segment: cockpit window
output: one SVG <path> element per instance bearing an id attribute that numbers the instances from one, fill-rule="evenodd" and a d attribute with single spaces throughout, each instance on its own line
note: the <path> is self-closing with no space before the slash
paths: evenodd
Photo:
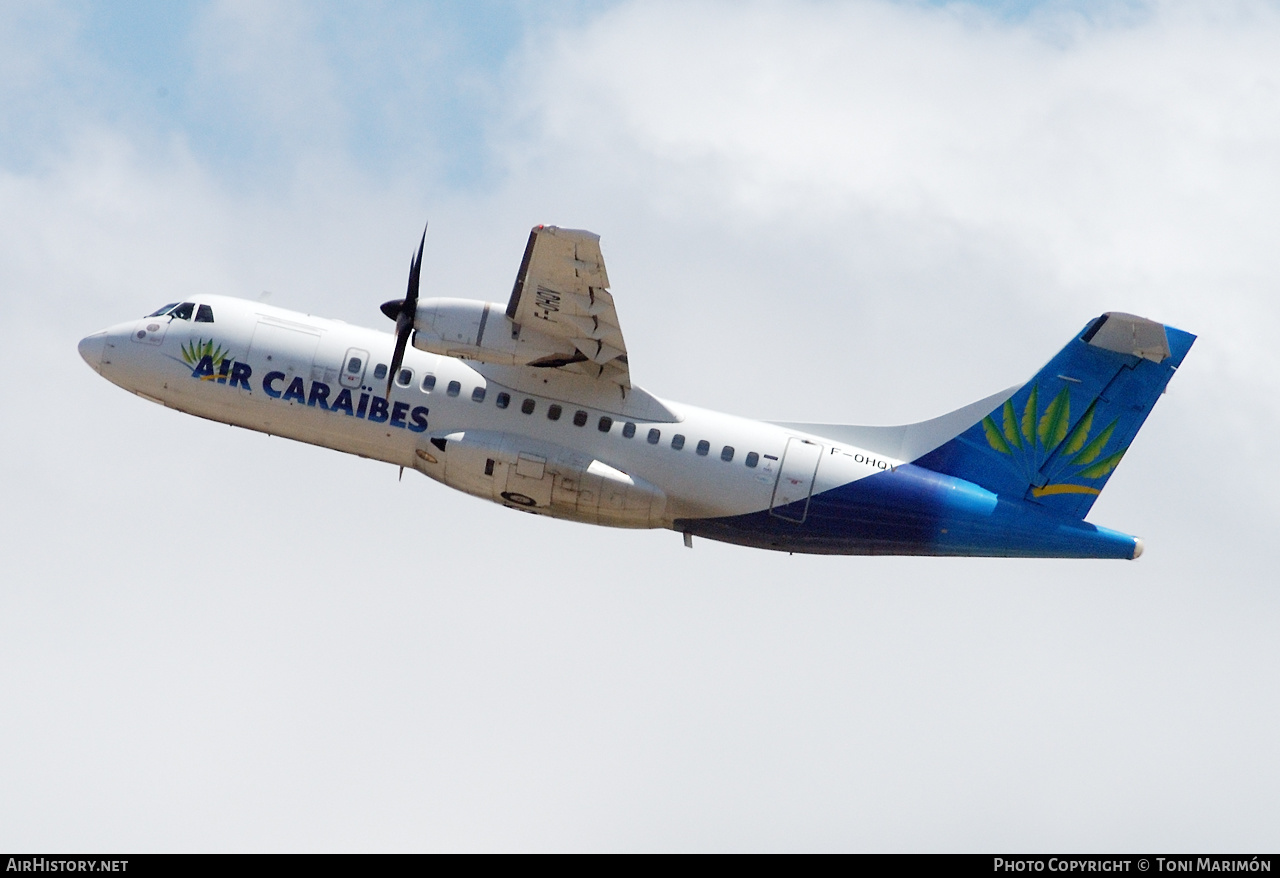
<path id="1" fill-rule="evenodd" d="M 212 308 L 206 304 L 199 304 L 196 314 L 195 322 L 213 323 L 214 319 Z"/>
<path id="2" fill-rule="evenodd" d="M 186 320 L 190 321 L 195 308 L 195 304 L 191 302 L 183 302 L 171 311 L 169 316 L 180 319 Z"/>
<path id="3" fill-rule="evenodd" d="M 170 303 L 146 316 L 149 317 L 156 317 L 164 315 L 174 308 L 179 303 Z"/>

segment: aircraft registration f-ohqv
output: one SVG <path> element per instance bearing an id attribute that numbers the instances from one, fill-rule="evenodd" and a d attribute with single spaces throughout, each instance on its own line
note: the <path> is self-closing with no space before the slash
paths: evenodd
<path id="1" fill-rule="evenodd" d="M 660 399 L 632 384 L 627 351 L 596 234 L 539 225 L 532 230 L 508 304 L 417 297 L 423 246 L 412 261 L 407 296 L 381 307 L 397 323 L 395 336 L 236 298 L 201 295 L 91 335 L 79 343 L 80 354 L 102 377 L 149 400 L 202 417 L 412 468 L 444 484 L 511 508 L 584 523 L 633 528 L 660 528 L 741 545 L 803 553 L 1098 558 L 1137 558 L 1144 547 L 1137 538 L 1083 521 L 1196 336 L 1131 314 L 1107 313 L 1091 321 L 1027 383 L 932 420 L 906 426 L 878 427 L 750 420 Z"/>

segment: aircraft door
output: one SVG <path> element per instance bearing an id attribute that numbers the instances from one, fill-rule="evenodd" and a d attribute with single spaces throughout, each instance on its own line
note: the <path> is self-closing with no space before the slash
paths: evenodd
<path id="1" fill-rule="evenodd" d="M 367 351 L 356 348 L 349 348 L 343 361 L 340 383 L 342 387 L 353 389 L 358 388 L 362 385 L 364 376 L 369 360 L 369 355 Z"/>
<path id="2" fill-rule="evenodd" d="M 802 524 L 806 517 L 815 477 L 823 446 L 807 440 L 790 437 L 783 457 L 770 506 L 770 513 L 776 517 Z"/>
<path id="3" fill-rule="evenodd" d="M 314 356 L 310 375 L 312 382 L 320 382 L 333 389 L 338 383 L 339 376 L 345 364 L 341 339 L 334 337 L 333 333 L 329 332 L 324 334 Z"/>
<path id="4" fill-rule="evenodd" d="M 296 376 L 309 378 L 321 334 L 270 322 L 260 319 L 252 337 L 247 357 L 255 366 L 255 382 L 262 380 L 271 372 L 283 373 L 284 377 L 277 385 L 283 389 L 288 387 Z M 245 393 L 252 393 L 252 390 L 241 390 Z"/>

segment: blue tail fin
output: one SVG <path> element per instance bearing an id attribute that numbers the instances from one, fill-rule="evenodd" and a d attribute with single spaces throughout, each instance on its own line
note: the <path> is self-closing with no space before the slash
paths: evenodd
<path id="1" fill-rule="evenodd" d="M 1024 498 L 1062 515 L 1084 518 L 1196 338 L 1192 334 L 1139 317 L 1112 312 L 1095 319 L 1035 376 L 980 422 L 914 462 L 918 465 L 972 482 L 999 494 Z"/>

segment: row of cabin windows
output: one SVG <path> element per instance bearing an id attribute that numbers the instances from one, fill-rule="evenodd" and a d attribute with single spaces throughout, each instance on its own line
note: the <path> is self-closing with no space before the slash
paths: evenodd
<path id="1" fill-rule="evenodd" d="M 563 415 L 563 406 L 553 402 L 547 407 L 547 420 L 558 421 Z M 574 412 L 571 422 L 578 427 L 584 427 L 590 418 L 587 411 L 579 409 Z M 504 410 L 510 406 L 512 396 L 506 392 L 499 392 L 495 399 L 496 408 Z M 402 369 L 397 378 L 397 384 L 407 388 L 413 381 L 412 369 Z M 533 398 L 526 397 L 521 403 L 520 410 L 524 415 L 531 415 L 535 412 L 537 403 Z M 600 416 L 596 428 L 603 433 L 610 432 L 614 422 L 610 416 Z M 656 445 L 661 441 L 661 429 L 651 427 L 646 434 L 647 444 Z M 687 437 L 678 433 L 671 436 L 670 447 L 674 450 L 683 450 Z M 734 446 L 724 445 L 720 452 L 720 460 L 731 463 L 736 453 Z M 423 392 L 432 392 L 436 386 L 436 376 L 428 373 L 424 378 L 421 387 Z M 711 446 L 707 440 L 700 440 L 695 447 L 695 453 L 699 456 L 709 456 Z M 638 426 L 633 422 L 624 422 L 622 433 L 623 438 L 634 438 Z M 486 387 L 478 386 L 471 391 L 471 400 L 478 403 L 486 399 Z M 455 380 L 446 385 L 446 396 L 455 397 L 460 396 L 461 384 Z M 746 455 L 744 462 L 748 468 L 757 468 L 761 455 L 753 451 Z M 375 371 L 375 379 L 385 377 L 386 367 L 380 364 Z"/>

